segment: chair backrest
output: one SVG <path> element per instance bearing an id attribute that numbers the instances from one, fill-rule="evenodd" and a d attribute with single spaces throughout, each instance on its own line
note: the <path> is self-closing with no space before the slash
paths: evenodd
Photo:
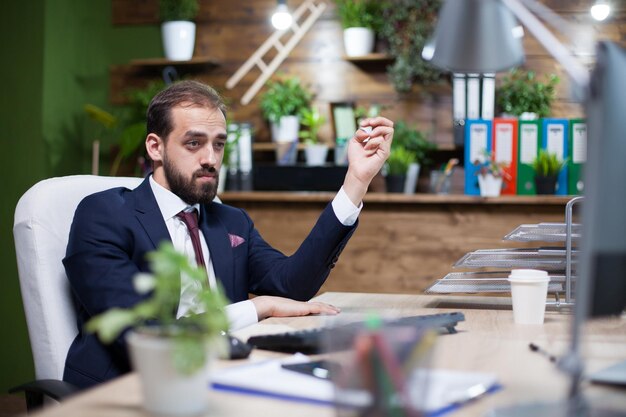
<path id="1" fill-rule="evenodd" d="M 105 177 L 86 175 L 76 175 L 43 180 L 32 187 L 20 198 L 15 211 L 14 232 L 19 278 L 37 379 L 62 379 L 65 360 L 70 345 L 77 333 L 75 312 L 68 283 L 62 261 L 65 255 L 69 232 L 77 205 L 87 195 L 110 188 L 119 187 L 135 188 L 143 180 L 139 178 L 119 177 Z"/>

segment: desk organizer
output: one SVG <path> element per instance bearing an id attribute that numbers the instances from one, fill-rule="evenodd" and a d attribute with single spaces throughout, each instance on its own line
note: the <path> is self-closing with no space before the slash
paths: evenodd
<path id="1" fill-rule="evenodd" d="M 564 243 L 564 246 L 556 246 L 529 248 L 483 249 L 467 253 L 452 266 L 456 268 L 498 268 L 498 271 L 475 271 L 450 273 L 426 289 L 426 293 L 510 293 L 510 285 L 507 279 L 512 269 L 539 269 L 548 271 L 550 278 L 548 289 L 549 293 L 554 295 L 555 300 L 547 303 L 558 306 L 572 306 L 576 279 L 575 270 L 578 260 L 579 251 L 574 247 L 574 242 L 579 242 L 581 235 L 581 225 L 573 223 L 572 216 L 573 206 L 582 201 L 584 197 L 575 197 L 567 203 L 565 211 L 565 223 L 522 224 L 505 236 L 503 240 L 522 242 Z M 565 301 L 560 299 L 565 292 Z"/>

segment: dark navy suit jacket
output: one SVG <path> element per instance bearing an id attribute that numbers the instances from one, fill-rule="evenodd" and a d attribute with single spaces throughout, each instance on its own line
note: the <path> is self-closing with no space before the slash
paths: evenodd
<path id="1" fill-rule="evenodd" d="M 133 288 L 132 279 L 138 271 L 150 271 L 144 254 L 157 248 L 160 242 L 171 239 L 147 178 L 136 190 L 116 188 L 88 196 L 79 205 L 76 211 L 70 233 L 66 256 L 63 261 L 74 297 L 77 313 L 78 334 L 70 347 L 65 364 L 64 379 L 80 387 L 92 386 L 129 371 L 129 362 L 122 336 L 112 345 L 105 346 L 92 334 L 84 333 L 83 326 L 90 318 L 113 307 L 130 307 L 143 299 Z M 329 203 L 325 208 L 314 227 L 296 252 L 288 257 L 273 248 L 260 236 L 249 216 L 242 210 L 223 204 L 213 203 L 201 206 L 200 228 L 206 239 L 216 276 L 231 302 L 246 300 L 249 294 L 283 296 L 298 300 L 307 300 L 314 296 L 324 282 L 356 226 L 346 227 L 338 221 Z M 244 238 L 243 244 L 232 248 L 229 234 Z"/>

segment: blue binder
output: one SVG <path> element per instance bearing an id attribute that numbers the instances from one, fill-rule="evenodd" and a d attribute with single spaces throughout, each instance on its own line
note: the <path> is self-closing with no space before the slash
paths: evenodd
<path id="1" fill-rule="evenodd" d="M 480 119 L 467 119 L 465 127 L 465 145 L 464 149 L 465 171 L 465 185 L 464 189 L 466 195 L 480 195 L 480 191 L 478 183 L 478 173 L 480 166 L 474 163 L 477 161 L 483 162 L 485 158 L 485 151 L 491 152 L 492 146 L 492 121 Z"/>
<path id="2" fill-rule="evenodd" d="M 551 153 L 556 153 L 559 160 L 564 160 L 569 157 L 569 148 L 568 144 L 569 140 L 569 119 L 544 118 L 542 121 L 542 148 Z M 566 165 L 559 174 L 557 181 L 556 195 L 568 195 L 568 169 Z"/>

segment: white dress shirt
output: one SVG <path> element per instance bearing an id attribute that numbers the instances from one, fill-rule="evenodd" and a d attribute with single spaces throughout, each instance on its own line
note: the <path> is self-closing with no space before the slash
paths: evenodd
<path id="1" fill-rule="evenodd" d="M 195 207 L 200 217 L 199 205 L 190 206 L 177 196 L 159 184 L 150 176 L 150 185 L 170 235 L 174 248 L 187 256 L 192 264 L 196 265 L 195 254 L 190 235 L 186 226 L 181 219 L 175 216 L 180 212 L 184 210 L 188 211 Z M 201 305 L 195 300 L 201 285 L 184 274 L 181 277 L 181 291 L 179 307 L 177 313 L 177 318 L 204 312 Z M 252 301 L 247 300 L 227 305 L 226 311 L 231 330 L 239 329 L 258 322 L 257 312 Z M 341 188 L 331 203 L 334 212 L 340 222 L 347 227 L 355 223 L 363 206 L 356 207 Z M 212 289 L 216 287 L 216 278 L 207 244 L 204 235 L 200 232 L 200 238 L 203 255 L 205 260 L 209 284 Z"/>

